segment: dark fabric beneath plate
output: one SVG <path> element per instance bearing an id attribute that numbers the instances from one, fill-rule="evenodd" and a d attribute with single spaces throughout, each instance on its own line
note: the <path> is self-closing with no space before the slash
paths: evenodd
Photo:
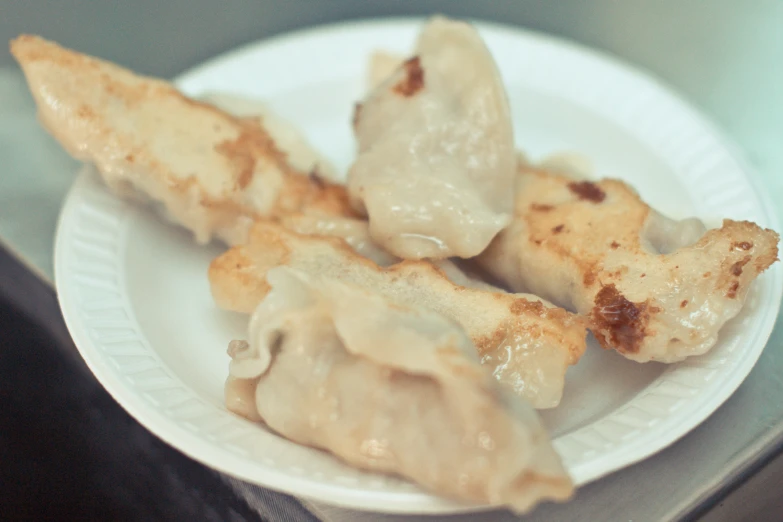
<path id="1" fill-rule="evenodd" d="M 160 520 L 200 520 L 217 521 L 264 520 L 293 522 L 317 520 L 290 496 L 268 492 L 267 501 L 253 510 L 233 490 L 222 476 L 192 460 L 165 444 L 136 422 L 109 396 L 87 369 L 69 338 L 62 334 L 65 328 L 53 292 L 0 248 L 0 519 Z M 24 288 L 26 297 L 17 293 Z"/>

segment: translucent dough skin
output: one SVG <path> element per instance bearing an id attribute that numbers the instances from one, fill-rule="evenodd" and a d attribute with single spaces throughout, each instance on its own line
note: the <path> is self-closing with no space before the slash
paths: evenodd
<path id="1" fill-rule="evenodd" d="M 365 469 L 402 475 L 437 493 L 467 501 L 506 506 L 523 513 L 543 499 L 565 500 L 572 494 L 572 485 L 533 408 L 501 389 L 481 367 L 470 341 L 457 325 L 428 310 L 394 304 L 358 288 L 323 279 L 313 279 L 286 268 L 277 268 L 268 274 L 272 290 L 252 318 L 247 351 L 233 354 L 232 372 L 257 383 L 255 398 L 257 411 L 269 427 L 295 442 L 325 449 L 350 464 Z M 267 365 L 250 376 L 241 365 L 254 366 L 254 358 L 261 358 Z M 227 397 L 227 403 L 236 404 L 236 398 Z"/>
<path id="2" fill-rule="evenodd" d="M 631 187 L 618 180 L 581 181 L 521 163 L 519 169 L 514 221 L 478 259 L 479 265 L 516 291 L 527 291 L 589 317 L 592 330 L 603 347 L 615 349 L 627 358 L 640 362 L 655 361 L 670 363 L 704 353 L 716 343 L 721 327 L 741 311 L 749 286 L 757 276 L 777 260 L 778 233 L 749 222 L 725 220 L 721 228 L 707 231 L 698 220 L 675 221 L 662 216 L 645 204 Z"/>
<path id="3" fill-rule="evenodd" d="M 209 269 L 209 279 L 213 298 L 221 308 L 250 314 L 271 290 L 266 278 L 269 271 L 278 266 L 288 266 L 312 276 L 324 276 L 380 293 L 386 298 L 404 305 L 427 307 L 460 324 L 471 338 L 484 362 L 496 371 L 496 377 L 509 385 L 537 408 L 549 408 L 558 405 L 564 389 L 566 368 L 578 361 L 585 349 L 585 320 L 530 295 L 522 295 L 463 286 L 453 282 L 437 267 L 428 261 L 406 261 L 384 268 L 359 255 L 341 239 L 297 234 L 278 224 L 258 222 L 253 228 L 247 244 L 233 248 L 213 261 Z"/>
<path id="4" fill-rule="evenodd" d="M 367 221 L 354 218 L 350 218 L 312 213 L 291 215 L 281 218 L 280 223 L 285 227 L 299 234 L 326 237 L 341 238 L 359 255 L 370 260 L 381 267 L 387 267 L 402 261 L 377 246 L 370 237 Z M 501 293 L 505 291 L 493 286 L 465 271 L 449 258 L 432 262 L 451 281 L 460 286 Z"/>
<path id="5" fill-rule="evenodd" d="M 496 234 L 508 224 L 512 208 L 515 159 L 510 111 L 499 73 L 489 52 L 477 32 L 470 25 L 435 17 L 422 29 L 414 56 L 370 93 L 356 109 L 354 125 L 358 146 L 358 156 L 348 175 L 348 189 L 354 206 L 369 217 L 371 236 L 376 243 L 399 258 L 410 259 L 458 257 L 469 258 L 481 252 Z"/>

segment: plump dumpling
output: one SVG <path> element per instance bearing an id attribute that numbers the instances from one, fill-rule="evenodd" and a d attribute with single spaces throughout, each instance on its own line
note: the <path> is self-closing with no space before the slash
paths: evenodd
<path id="1" fill-rule="evenodd" d="M 609 179 L 594 182 L 575 179 L 572 171 L 568 175 L 520 163 L 514 221 L 478 259 L 479 264 L 514 290 L 532 292 L 564 307 L 588 316 L 595 336 L 604 347 L 616 349 L 626 357 L 640 362 L 657 361 L 670 363 L 704 353 L 716 343 L 720 328 L 740 311 L 751 282 L 777 259 L 778 234 L 749 222 L 725 221 L 720 229 L 708 230 L 697 218 L 675 221 L 663 216 L 645 204 L 633 189 L 623 182 Z"/>
<path id="2" fill-rule="evenodd" d="M 277 266 L 286 266 L 313 276 L 323 276 L 374 291 L 393 301 L 413 306 L 424 306 L 460 324 L 474 343 L 483 363 L 489 367 L 498 380 L 508 385 L 537 408 L 550 408 L 558 405 L 563 393 L 567 368 L 578 361 L 585 349 L 585 320 L 530 295 L 511 294 L 490 288 L 471 287 L 450 281 L 440 268 L 427 261 L 406 261 L 384 268 L 359 255 L 339 238 L 302 235 L 289 230 L 279 224 L 258 222 L 252 229 L 248 243 L 233 248 L 213 261 L 209 269 L 209 278 L 213 297 L 221 308 L 250 314 L 269 292 L 268 273 Z"/>
<path id="3" fill-rule="evenodd" d="M 454 257 L 470 258 L 481 252 L 496 234 L 508 224 L 512 210 L 515 155 L 509 106 L 498 70 L 488 50 L 475 29 L 465 23 L 435 17 L 422 30 L 413 56 L 357 106 L 354 122 L 359 154 L 348 175 L 348 189 L 355 206 L 369 217 L 371 236 L 381 247 L 400 258 L 409 259 Z"/>
<path id="4" fill-rule="evenodd" d="M 375 294 L 331 280 L 316 278 L 282 267 L 268 273 L 272 290 L 251 317 L 248 343 L 232 343 L 227 405 L 239 414 L 264 421 L 271 429 L 298 443 L 325 449 L 357 468 L 402 475 L 439 494 L 473 502 L 504 505 L 523 513 L 542 499 L 566 500 L 571 494 L 573 486 L 532 407 L 500 388 L 482 368 L 468 336 L 455 324 L 426 309 L 392 303 Z"/>
<path id="5" fill-rule="evenodd" d="M 23 69 L 31 92 L 37 103 L 41 122 L 66 150 L 77 159 L 93 163 L 109 188 L 118 196 L 153 202 L 166 217 L 190 230 L 199 244 L 216 237 L 229 244 L 243 243 L 251 223 L 260 218 L 277 218 L 288 213 L 315 211 L 338 215 L 354 215 L 344 187 L 332 184 L 295 166 L 312 163 L 317 156 L 302 139 L 292 138 L 294 131 L 277 120 L 270 126 L 256 118 L 236 117 L 211 105 L 187 98 L 167 82 L 137 75 L 117 65 L 75 52 L 38 37 L 24 35 L 11 42 L 11 51 Z M 286 150 L 279 146 L 282 142 L 296 147 Z"/>

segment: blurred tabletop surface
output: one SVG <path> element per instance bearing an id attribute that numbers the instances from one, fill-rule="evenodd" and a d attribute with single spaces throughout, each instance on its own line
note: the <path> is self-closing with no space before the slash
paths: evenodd
<path id="1" fill-rule="evenodd" d="M 209 58 L 242 44 L 302 27 L 350 19 L 442 13 L 452 16 L 493 21 L 549 33 L 597 48 L 645 70 L 670 85 L 710 119 L 733 141 L 774 201 L 783 201 L 783 32 L 783 0 L 568 0 L 550 1 L 514 0 L 489 2 L 435 1 L 366 2 L 362 0 L 221 1 L 189 0 L 118 2 L 8 0 L 0 10 L 0 40 L 6 41 L 23 32 L 36 33 L 76 49 L 120 63 L 142 73 L 170 78 Z M 783 442 L 783 359 L 780 319 L 764 352 L 749 378 L 713 416 L 684 438 L 656 456 L 580 489 L 571 504 L 543 506 L 524 520 L 671 520 L 695 517 L 777 454 Z M 40 128 L 22 77 L 7 50 L 0 53 L 0 212 L 0 240 L 45 282 L 53 279 L 53 237 L 61 204 L 78 168 Z"/>

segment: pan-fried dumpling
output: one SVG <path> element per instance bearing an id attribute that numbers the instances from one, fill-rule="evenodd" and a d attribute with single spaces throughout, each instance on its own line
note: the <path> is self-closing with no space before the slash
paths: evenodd
<path id="1" fill-rule="evenodd" d="M 278 266 L 287 266 L 312 276 L 322 276 L 377 292 L 389 300 L 406 305 L 426 307 L 460 324 L 475 344 L 483 363 L 489 366 L 497 379 L 511 387 L 539 409 L 557 406 L 562 396 L 567 368 L 578 361 L 585 349 L 585 320 L 542 301 L 538 297 L 472 288 L 451 282 L 442 271 L 427 261 L 406 261 L 384 268 L 359 255 L 340 238 L 299 235 L 278 224 L 259 222 L 252 229 L 248 243 L 231 249 L 213 261 L 209 269 L 209 278 L 213 297 L 220 308 L 247 313 L 251 313 L 269 292 L 268 272 Z"/>
<path id="2" fill-rule="evenodd" d="M 288 213 L 315 211 L 338 215 L 354 216 L 345 189 L 294 167 L 289 156 L 272 137 L 269 129 L 256 118 L 235 117 L 210 105 L 187 98 L 167 82 L 140 76 L 116 65 L 69 50 L 36 36 L 21 36 L 11 43 L 11 50 L 25 73 L 31 92 L 37 103 L 41 122 L 68 152 L 76 158 L 94 164 L 109 188 L 119 196 L 154 202 L 166 217 L 190 230 L 198 243 L 205 243 L 215 236 L 231 245 L 243 242 L 253 221 L 260 218 L 277 218 Z M 287 130 L 286 143 L 293 143 Z M 304 160 L 316 156 L 310 151 Z"/>
<path id="3" fill-rule="evenodd" d="M 716 342 L 720 328 L 740 311 L 749 287 L 753 280 L 777 259 L 778 234 L 750 222 L 724 221 L 722 228 L 708 231 L 698 219 L 675 221 L 663 216 L 645 204 L 631 187 L 618 180 L 586 181 L 520 163 L 514 221 L 478 259 L 479 264 L 514 290 L 532 292 L 590 318 L 591 329 L 602 346 L 615 349 L 631 360 L 673 362 L 708 351 Z"/>
<path id="4" fill-rule="evenodd" d="M 325 449 L 355 467 L 404 476 L 437 493 L 467 501 L 506 506 L 523 513 L 544 499 L 565 500 L 572 494 L 572 484 L 534 409 L 500 387 L 481 366 L 470 340 L 457 325 L 429 310 L 390 302 L 365 290 L 281 267 L 268 272 L 272 290 L 251 317 L 248 343 L 232 343 L 227 406 L 255 403 L 255 411 L 267 426 L 294 442 Z M 254 395 L 238 399 L 232 395 L 254 389 Z"/>
<path id="5" fill-rule="evenodd" d="M 356 109 L 354 124 L 359 154 L 348 175 L 348 189 L 355 206 L 369 218 L 371 236 L 379 246 L 400 258 L 409 259 L 458 257 L 469 258 L 479 254 L 497 233 L 509 223 L 512 210 L 515 156 L 510 112 L 502 81 L 492 57 L 475 29 L 465 23 L 435 17 L 422 30 L 413 57 L 371 93 Z"/>

